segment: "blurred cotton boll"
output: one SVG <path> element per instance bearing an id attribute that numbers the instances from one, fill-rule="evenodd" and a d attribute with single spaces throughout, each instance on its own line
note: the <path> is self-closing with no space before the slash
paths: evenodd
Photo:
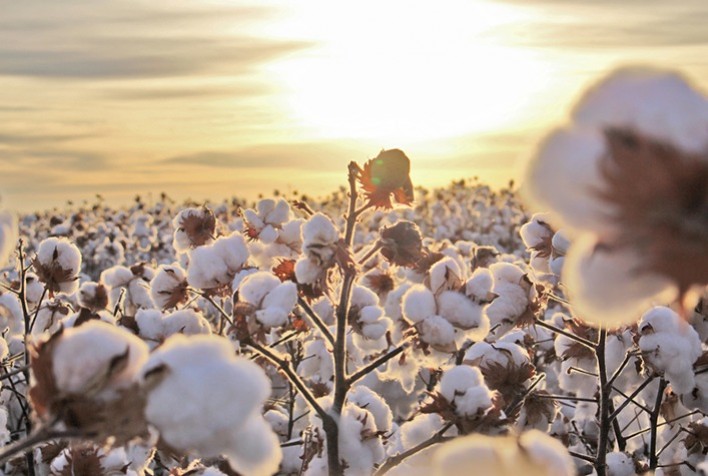
<path id="1" fill-rule="evenodd" d="M 253 362 L 235 357 L 229 340 L 214 336 L 191 336 L 173 335 L 152 353 L 141 374 L 148 391 L 145 412 L 146 420 L 159 431 L 161 439 L 173 449 L 206 457 L 226 456 L 231 466 L 241 474 L 269 476 L 277 471 L 281 456 L 281 452 L 277 437 L 261 414 L 262 407 L 270 392 L 270 383 L 264 372 Z"/>
<path id="2" fill-rule="evenodd" d="M 571 476 L 575 474 L 575 467 L 565 447 L 557 440 L 537 430 L 531 430 L 519 436 L 491 437 L 478 434 L 459 438 L 443 445 L 435 451 L 433 458 L 434 476 L 465 476 L 471 473 L 473 467 L 475 474 L 490 476 L 517 476 L 521 470 L 525 476 Z"/>
<path id="3" fill-rule="evenodd" d="M 17 227 L 17 221 L 15 215 L 6 211 L 0 211 L 0 267 L 4 267 L 16 245 L 18 240 Z"/>
<path id="4" fill-rule="evenodd" d="M 678 297 L 684 306 L 693 287 L 708 284 L 708 98 L 678 74 L 659 70 L 635 68 L 618 70 L 588 90 L 575 107 L 569 124 L 552 132 L 540 145 L 528 164 L 523 192 L 526 200 L 534 209 L 549 212 L 547 219 L 555 229 L 563 228 L 572 242 L 563 265 L 563 277 L 572 303 L 578 316 L 591 323 L 614 327 L 633 322 L 653 303 L 667 304 Z"/>

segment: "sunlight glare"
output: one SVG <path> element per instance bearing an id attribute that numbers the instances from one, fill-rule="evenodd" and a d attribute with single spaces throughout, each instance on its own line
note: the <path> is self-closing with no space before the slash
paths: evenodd
<path id="1" fill-rule="evenodd" d="M 284 108 L 293 119 L 319 137 L 335 138 L 340 137 L 393 141 L 424 141 L 468 133 L 490 131 L 513 122 L 533 91 L 541 87 L 545 67 L 531 51 L 504 45 L 494 33 L 495 28 L 519 20 L 520 13 L 511 7 L 476 1 L 452 1 L 439 4 L 396 0 L 378 2 L 368 1 L 346 4 L 331 2 L 307 2 L 307 8 L 294 11 L 291 27 L 280 25 L 280 31 L 312 40 L 316 44 L 304 54 L 277 62 L 271 69 L 283 89 Z"/>

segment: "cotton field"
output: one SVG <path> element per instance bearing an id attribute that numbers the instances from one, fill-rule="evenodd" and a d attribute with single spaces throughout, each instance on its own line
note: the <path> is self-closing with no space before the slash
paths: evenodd
<path id="1" fill-rule="evenodd" d="M 567 123 L 548 134 L 528 161 L 524 184 L 497 190 L 470 178 L 433 191 L 413 186 L 407 154 L 397 149 L 384 150 L 370 160 L 342 171 L 343 189 L 321 199 L 277 194 L 253 203 L 237 199 L 211 203 L 175 203 L 164 195 L 157 201 L 137 197 L 131 207 L 114 208 L 99 202 L 18 217 L 7 211 L 0 213 L 0 357 L 1 361 L 0 458 L 3 474 L 66 475 L 464 475 L 688 475 L 708 472 L 708 126 L 708 100 L 674 72 L 620 69 L 594 86 L 578 101 Z"/>

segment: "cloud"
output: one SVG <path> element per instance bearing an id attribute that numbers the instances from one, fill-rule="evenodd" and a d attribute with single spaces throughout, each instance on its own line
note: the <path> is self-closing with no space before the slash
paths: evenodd
<path id="1" fill-rule="evenodd" d="M 325 172 L 345 170 L 346 165 L 350 160 L 362 161 L 366 160 L 371 151 L 365 146 L 357 147 L 331 143 L 293 143 L 289 144 L 269 144 L 229 151 L 204 151 L 168 158 L 161 163 L 167 166 L 176 166 L 185 165 L 232 169 L 245 168 L 297 168 L 304 172 L 309 171 Z"/>
<path id="2" fill-rule="evenodd" d="M 140 37 L 117 37 L 91 40 L 82 45 L 36 48 L 29 49 L 8 45 L 0 46 L 0 75 L 60 79 L 90 79 L 97 80 L 183 77 L 200 74 L 220 74 L 226 76 L 242 75 L 253 71 L 256 66 L 278 57 L 308 47 L 307 43 L 292 41 L 281 41 L 242 37 L 226 39 L 216 39 L 200 37 L 174 37 L 162 38 Z"/>
<path id="3" fill-rule="evenodd" d="M 496 0 L 500 3 L 514 4 L 527 11 L 541 13 L 522 25 L 513 24 L 488 32 L 490 36 L 508 40 L 514 45 L 559 49 L 583 49 L 614 48 L 619 49 L 657 47 L 697 46 L 708 44 L 708 4 L 702 0 L 685 0 L 676 4 L 670 4 L 661 0 L 630 0 L 619 2 L 612 0 L 597 0 L 590 2 L 583 0 L 542 0 L 532 3 L 521 0 Z"/>
<path id="4" fill-rule="evenodd" d="M 75 134 L 71 135 L 65 134 L 35 134 L 13 133 L 4 133 L 0 132 L 0 145 L 11 146 L 34 146 L 40 144 L 54 144 L 68 142 L 92 137 L 96 136 L 92 134 Z"/>
<path id="5" fill-rule="evenodd" d="M 269 87 L 262 83 L 250 84 L 235 83 L 229 86 L 217 86 L 210 84 L 205 84 L 201 86 L 185 87 L 162 87 L 164 88 L 131 86 L 127 88 L 119 89 L 111 89 L 103 92 L 99 96 L 109 99 L 124 101 L 156 101 L 231 97 L 252 97 L 266 94 L 270 91 Z"/>
<path id="6" fill-rule="evenodd" d="M 75 172 L 105 170 L 110 167 L 110 160 L 104 155 L 99 153 L 76 150 L 48 147 L 44 148 L 24 148 L 0 150 L 0 161 L 15 166 L 21 166 L 26 168 L 28 176 L 33 176 L 44 167 L 64 172 L 68 170 Z"/>

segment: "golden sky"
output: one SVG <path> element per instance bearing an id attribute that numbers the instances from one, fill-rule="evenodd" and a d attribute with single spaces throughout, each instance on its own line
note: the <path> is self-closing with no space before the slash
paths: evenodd
<path id="1" fill-rule="evenodd" d="M 201 199 L 297 190 L 314 195 L 324 194 L 344 183 L 348 160 L 363 162 L 383 148 L 401 147 L 411 158 L 414 183 L 432 186 L 474 175 L 496 185 L 518 176 L 518 162 L 547 128 L 562 121 L 575 97 L 600 74 L 620 64 L 648 64 L 679 69 L 708 91 L 708 3 L 704 0 L 559 0 L 359 1 L 123 0 L 0 0 L 0 192 L 3 206 L 25 211 L 93 198 L 96 192 L 117 203 L 126 203 L 137 193 Z"/>

